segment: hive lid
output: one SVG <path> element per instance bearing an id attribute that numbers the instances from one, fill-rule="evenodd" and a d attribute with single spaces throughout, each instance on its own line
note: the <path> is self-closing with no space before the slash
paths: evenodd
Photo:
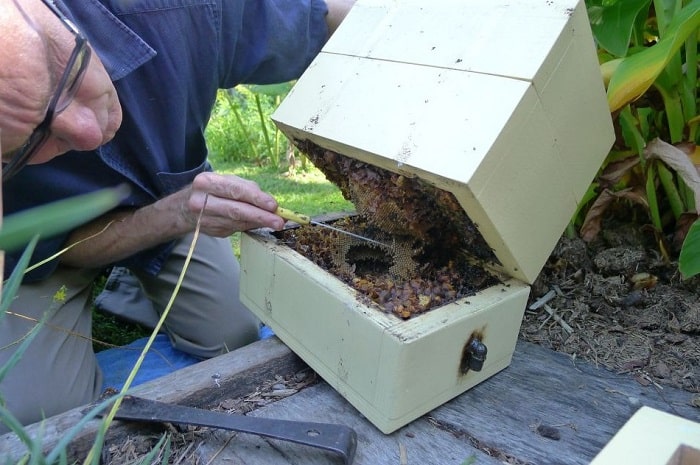
<path id="1" fill-rule="evenodd" d="M 400 1 L 359 0 L 341 25 L 274 114 L 272 119 L 289 138 L 313 144 L 406 176 L 417 177 L 453 194 L 493 251 L 505 273 L 530 283 L 535 280 L 612 144 L 614 135 L 584 3 L 572 0 L 497 0 L 486 2 L 478 0 L 404 0 Z"/>

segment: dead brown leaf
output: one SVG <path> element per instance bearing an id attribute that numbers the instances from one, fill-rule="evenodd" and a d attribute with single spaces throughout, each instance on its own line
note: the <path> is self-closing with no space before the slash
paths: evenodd
<path id="1" fill-rule="evenodd" d="M 694 194 L 696 212 L 700 214 L 700 173 L 686 152 L 668 143 L 656 138 L 648 143 L 644 151 L 645 155 L 648 159 L 658 158 L 679 175 L 687 186 Z"/>
<path id="2" fill-rule="evenodd" d="M 628 188 L 616 192 L 608 189 L 603 190 L 594 202 L 588 211 L 585 218 L 580 231 L 581 237 L 584 241 L 589 242 L 595 238 L 601 229 L 602 222 L 605 212 L 612 203 L 621 199 L 625 199 L 641 205 L 647 210 L 649 209 L 648 202 L 644 193 L 633 188 Z"/>

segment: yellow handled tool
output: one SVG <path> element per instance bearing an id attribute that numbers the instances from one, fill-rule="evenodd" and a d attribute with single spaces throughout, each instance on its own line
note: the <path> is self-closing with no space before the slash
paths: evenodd
<path id="1" fill-rule="evenodd" d="M 307 225 L 309 224 L 322 227 L 336 231 L 353 237 L 359 239 L 383 246 L 388 248 L 388 245 L 378 241 L 353 233 L 313 220 L 307 215 L 300 214 L 291 210 L 279 206 L 275 212 L 275 214 L 287 220 L 293 221 L 301 225 Z"/>
<path id="2" fill-rule="evenodd" d="M 301 225 L 306 225 L 311 223 L 311 218 L 306 215 L 300 214 L 291 210 L 282 207 L 278 207 L 275 214 L 281 217 L 286 220 L 293 221 Z"/>

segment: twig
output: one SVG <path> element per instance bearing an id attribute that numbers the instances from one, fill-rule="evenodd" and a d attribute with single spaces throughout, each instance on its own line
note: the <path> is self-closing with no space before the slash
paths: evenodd
<path id="1" fill-rule="evenodd" d="M 406 448 L 404 444 L 400 442 L 399 443 L 399 447 L 400 465 L 408 465 L 408 457 Z"/>
<path id="2" fill-rule="evenodd" d="M 209 460 L 206 464 L 206 465 L 210 465 L 215 462 L 215 461 L 218 457 L 223 451 L 230 443 L 233 438 L 233 437 L 237 435 L 237 433 L 232 433 L 225 442 L 214 454 Z"/>
<path id="3" fill-rule="evenodd" d="M 558 314 L 556 314 L 555 310 L 545 303 L 543 307 L 548 314 L 563 327 L 566 332 L 570 335 L 574 332 L 570 325 L 563 320 Z"/>
<path id="4" fill-rule="evenodd" d="M 550 290 L 549 292 L 531 304 L 528 308 L 530 310 L 534 310 L 538 309 L 549 302 L 550 301 L 555 297 L 556 297 L 556 291 L 554 290 Z"/>

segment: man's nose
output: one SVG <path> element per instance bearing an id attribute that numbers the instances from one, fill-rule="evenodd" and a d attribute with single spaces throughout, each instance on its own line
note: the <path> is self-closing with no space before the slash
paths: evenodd
<path id="1" fill-rule="evenodd" d="M 103 126 L 96 115 L 90 108 L 77 105 L 69 105 L 66 109 L 56 116 L 53 121 L 51 127 L 51 135 L 59 141 L 59 145 L 65 145 L 65 150 L 76 150 L 80 151 L 93 150 L 106 142 L 106 136 Z"/>

